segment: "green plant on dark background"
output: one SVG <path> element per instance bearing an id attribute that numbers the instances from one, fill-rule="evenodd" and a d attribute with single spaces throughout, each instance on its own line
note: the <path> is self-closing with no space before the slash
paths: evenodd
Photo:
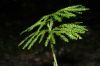
<path id="1" fill-rule="evenodd" d="M 55 51 L 54 45 L 57 45 L 56 40 L 56 36 L 57 36 L 66 42 L 69 42 L 69 39 L 75 40 L 82 39 L 82 37 L 80 35 L 85 33 L 87 31 L 86 26 L 80 25 L 83 23 L 81 22 L 75 22 L 67 23 L 69 22 L 63 23 L 63 18 L 69 19 L 72 18 L 77 18 L 78 13 L 79 14 L 82 14 L 84 10 L 85 11 L 89 9 L 84 7 L 85 6 L 79 5 L 74 5 L 76 6 L 71 6 L 64 8 L 61 9 L 55 12 L 44 16 L 38 21 L 34 24 L 28 28 L 26 30 L 22 31 L 21 35 L 24 33 L 28 32 L 31 34 L 25 38 L 25 39 L 20 42 L 19 46 L 22 46 L 22 49 L 28 49 L 28 50 L 32 48 L 32 47 L 35 43 L 38 44 L 37 41 L 40 43 L 43 41 L 44 41 L 44 45 L 45 47 L 50 46 L 52 53 L 54 59 L 53 66 L 58 66 L 58 65 L 55 52 L 54 49 Z M 58 26 L 54 26 L 55 22 L 57 23 L 58 22 L 61 24 Z M 38 29 L 36 31 L 32 31 L 36 28 Z"/>

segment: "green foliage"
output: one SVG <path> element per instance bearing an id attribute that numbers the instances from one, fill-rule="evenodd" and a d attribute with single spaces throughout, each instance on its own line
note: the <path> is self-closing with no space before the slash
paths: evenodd
<path id="1" fill-rule="evenodd" d="M 48 33 L 47 39 L 46 40 L 44 44 L 46 46 L 48 46 L 48 43 L 51 42 L 52 44 L 56 44 L 55 34 L 65 41 L 65 42 L 69 42 L 68 37 L 71 39 L 76 39 L 74 40 L 81 39 L 83 38 L 78 34 L 82 34 L 86 32 L 84 31 L 88 31 L 87 30 L 85 26 L 81 26 L 81 25 L 76 23 L 62 24 L 61 25 L 54 28 L 53 27 L 55 21 L 59 22 L 63 22 L 62 21 L 63 18 L 67 18 L 68 19 L 72 17 L 76 17 L 76 13 L 78 14 L 82 14 L 82 12 L 88 10 L 88 9 L 81 5 L 77 5 L 75 6 L 71 6 L 61 9 L 54 13 L 47 15 L 43 16 L 41 19 L 31 26 L 22 32 L 21 34 L 23 34 L 23 33 L 32 31 L 35 27 L 40 27 L 35 31 L 33 31 L 35 32 L 31 34 L 22 41 L 21 42 L 19 45 L 20 47 L 23 43 L 24 44 L 23 49 L 27 48 L 29 49 L 35 44 L 38 39 L 40 44 L 43 39 L 46 33 Z M 48 27 L 44 29 L 43 28 L 43 27 Z"/>
<path id="2" fill-rule="evenodd" d="M 81 34 L 86 33 L 84 32 L 88 30 L 84 27 L 86 26 L 81 26 L 73 23 L 71 24 L 63 24 L 58 27 L 54 28 L 55 34 L 59 36 L 66 42 L 68 42 L 68 38 L 65 37 L 68 36 L 70 39 L 76 39 L 74 40 L 81 39 L 83 38 L 78 34 Z M 66 35 L 66 36 L 65 36 L 65 35 Z"/>
<path id="3" fill-rule="evenodd" d="M 42 41 L 45 41 L 44 46 L 47 47 L 49 43 L 50 43 L 50 44 L 52 51 L 54 59 L 54 66 L 58 66 L 56 58 L 54 51 L 53 45 L 56 44 L 56 40 L 55 36 L 58 36 L 59 37 L 66 42 L 69 42 L 69 39 L 76 40 L 81 39 L 83 38 L 79 35 L 82 34 L 83 34 L 87 31 L 86 26 L 79 25 L 81 24 L 77 22 L 63 24 L 62 21 L 63 23 L 62 19 L 64 18 L 69 19 L 73 17 L 74 19 L 77 15 L 78 14 L 82 14 L 82 12 L 88 10 L 88 9 L 81 5 L 77 5 L 75 6 L 71 6 L 61 9 L 54 13 L 47 15 L 43 16 L 41 19 L 31 26 L 25 30 L 21 32 L 23 33 L 20 34 L 26 33 L 24 32 L 29 32 L 33 30 L 34 30 L 34 28 L 38 27 L 38 29 L 32 33 L 23 40 L 20 42 L 19 46 L 23 45 L 23 49 L 28 48 L 26 49 L 31 49 L 31 48 L 37 41 L 38 40 L 40 44 Z M 56 26 L 55 28 L 54 24 L 55 22 L 59 22 L 61 23 L 60 26 Z M 44 37 L 46 37 L 46 40 L 44 40 Z"/>

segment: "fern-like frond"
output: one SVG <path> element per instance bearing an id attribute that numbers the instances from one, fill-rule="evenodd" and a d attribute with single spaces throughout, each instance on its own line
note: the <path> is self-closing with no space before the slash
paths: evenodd
<path id="1" fill-rule="evenodd" d="M 20 33 L 22 34 L 26 32 L 28 32 L 32 30 L 36 27 L 39 26 L 38 32 L 43 26 L 44 26 L 47 21 L 49 17 L 49 15 L 45 15 L 47 16 L 44 16 L 38 21 L 36 23 L 29 27 L 25 30 Z"/>
<path id="2" fill-rule="evenodd" d="M 58 36 L 66 42 L 69 42 L 69 38 L 72 39 L 76 39 L 74 40 L 81 39 L 83 38 L 79 35 L 85 33 L 87 30 L 85 26 L 82 26 L 78 23 L 62 24 L 61 25 L 54 28 L 54 23 L 55 21 L 62 22 L 63 17 L 64 18 L 67 18 L 68 19 L 72 17 L 76 17 L 78 13 L 79 14 L 82 14 L 82 12 L 88 10 L 88 8 L 83 7 L 85 6 L 79 5 L 75 5 L 77 6 L 71 6 L 64 8 L 61 9 L 56 12 L 52 13 L 53 14 L 46 15 L 39 19 L 41 20 L 38 21 L 34 24 L 25 30 L 20 33 L 22 34 L 26 32 L 29 32 L 33 30 L 37 27 L 38 29 L 31 34 L 22 41 L 21 42 L 19 45 L 19 46 L 23 45 L 23 49 L 28 48 L 26 49 L 30 49 L 37 41 L 38 39 L 40 44 L 42 40 L 43 42 L 43 40 L 46 35 L 46 39 L 44 44 L 46 48 L 48 46 L 49 42 L 53 44 L 56 44 L 55 34 L 56 35 Z"/>
<path id="3" fill-rule="evenodd" d="M 71 39 L 76 39 L 74 40 L 81 39 L 83 38 L 79 35 L 85 33 L 87 30 L 85 26 L 82 26 L 77 24 L 71 23 L 73 24 L 63 24 L 58 27 L 56 27 L 53 29 L 55 34 L 58 36 L 60 36 L 64 41 L 68 42 L 68 39 L 64 37 L 66 36 L 67 37 L 67 36 Z M 65 36 L 63 36 L 64 34 Z"/>
<path id="4" fill-rule="evenodd" d="M 76 17 L 76 14 L 66 11 L 67 12 L 58 12 L 54 14 L 57 15 L 58 15 L 58 16 L 67 18 Z"/>
<path id="5" fill-rule="evenodd" d="M 90 9 L 83 7 L 85 6 L 79 5 L 75 5 L 77 6 L 71 6 L 64 9 L 65 10 L 71 12 L 80 12 L 85 11 Z"/>
<path id="6" fill-rule="evenodd" d="M 33 47 L 35 43 L 39 40 L 39 43 L 41 43 L 46 36 L 46 39 L 44 45 L 45 47 L 49 46 L 47 45 L 50 44 L 53 55 L 54 60 L 54 64 L 52 65 L 57 66 L 58 66 L 56 58 L 54 51 L 54 49 L 53 45 L 56 44 L 56 40 L 55 35 L 59 37 L 66 42 L 69 42 L 69 39 L 75 40 L 82 39 L 82 37 L 80 35 L 85 33 L 87 31 L 86 26 L 79 25 L 81 24 L 77 22 L 73 23 L 65 24 L 61 24 L 60 26 L 56 26 L 55 28 L 54 23 L 55 22 L 62 22 L 63 20 L 63 18 L 67 18 L 68 19 L 74 17 L 78 16 L 76 15 L 78 14 L 82 14 L 84 10 L 85 11 L 89 9 L 84 7 L 85 6 L 79 5 L 75 5 L 77 6 L 71 6 L 61 9 L 54 13 L 47 15 L 43 16 L 41 19 L 31 26 L 25 30 L 20 33 L 22 34 L 26 32 L 29 32 L 33 30 L 37 27 L 38 29 L 31 34 L 23 40 L 20 42 L 19 46 L 23 45 L 22 46 L 24 47 L 22 47 L 23 49 L 27 48 L 28 50 L 31 49 L 32 45 Z"/>
<path id="7" fill-rule="evenodd" d="M 82 14 L 83 11 L 89 10 L 90 9 L 83 7 L 85 6 L 79 5 L 75 5 L 77 6 L 71 6 L 61 9 L 54 13 L 52 15 L 54 19 L 55 20 L 59 22 L 62 22 L 62 17 L 68 18 L 75 17 L 76 17 L 76 14 L 74 13 L 81 14 Z"/>
<path id="8" fill-rule="evenodd" d="M 37 32 L 39 31 L 37 31 L 31 34 L 25 39 L 22 41 L 21 42 L 19 45 L 19 46 L 23 44 L 24 44 L 23 49 L 27 48 L 30 49 L 39 38 L 40 36 L 41 38 L 40 39 L 40 43 L 43 39 L 43 37 L 48 30 L 43 30 L 41 31 Z"/>

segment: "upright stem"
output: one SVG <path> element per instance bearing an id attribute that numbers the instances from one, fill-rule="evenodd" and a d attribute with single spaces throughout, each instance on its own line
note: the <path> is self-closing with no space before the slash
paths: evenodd
<path id="1" fill-rule="evenodd" d="M 53 56 L 54 62 L 53 61 L 53 66 L 58 66 L 57 60 L 56 57 L 54 50 L 53 44 L 51 44 L 51 48 Z"/>

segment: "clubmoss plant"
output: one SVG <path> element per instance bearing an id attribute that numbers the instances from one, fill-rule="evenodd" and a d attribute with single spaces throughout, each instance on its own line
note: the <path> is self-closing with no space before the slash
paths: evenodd
<path id="1" fill-rule="evenodd" d="M 79 35 L 82 34 L 83 34 L 87 31 L 86 26 L 80 25 L 80 22 L 63 23 L 62 19 L 64 18 L 68 19 L 73 18 L 77 18 L 77 14 L 82 14 L 84 10 L 85 11 L 89 9 L 84 7 L 85 6 L 79 5 L 74 5 L 76 6 L 71 6 L 64 8 L 61 9 L 56 12 L 55 12 L 51 14 L 46 15 L 39 19 L 41 20 L 38 21 L 34 24 L 25 30 L 21 32 L 23 33 L 20 34 L 26 33 L 24 32 L 29 32 L 33 30 L 34 30 L 34 28 L 38 27 L 38 29 L 32 33 L 23 40 L 20 42 L 19 46 L 23 45 L 22 46 L 22 48 L 25 49 L 25 48 L 29 50 L 30 49 L 32 48 L 37 41 L 40 43 L 42 42 L 40 41 L 45 41 L 44 46 L 47 47 L 48 45 L 49 43 L 49 45 L 51 48 L 51 49 L 53 56 L 54 59 L 53 66 L 58 66 L 57 60 L 56 57 L 54 50 L 54 45 L 56 45 L 56 40 L 55 36 L 57 36 L 66 42 L 69 42 L 69 39 L 76 40 L 81 39 L 83 38 Z M 60 22 L 60 25 L 58 26 L 54 26 L 55 22 Z M 44 37 L 46 37 L 46 40 L 44 40 Z"/>

